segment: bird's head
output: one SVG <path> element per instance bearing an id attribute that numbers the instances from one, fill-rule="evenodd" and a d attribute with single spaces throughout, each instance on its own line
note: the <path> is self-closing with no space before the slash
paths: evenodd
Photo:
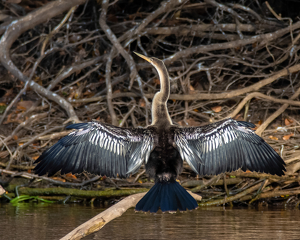
<path id="1" fill-rule="evenodd" d="M 133 52 L 137 55 L 150 63 L 158 70 L 162 68 L 163 65 L 164 67 L 164 65 L 163 61 L 154 57 L 147 57 L 141 54 L 135 52 Z"/>

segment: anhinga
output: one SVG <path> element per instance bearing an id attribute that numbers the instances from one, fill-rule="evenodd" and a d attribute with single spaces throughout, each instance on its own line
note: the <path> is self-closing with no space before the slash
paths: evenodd
<path id="1" fill-rule="evenodd" d="M 214 175 L 239 169 L 283 175 L 285 169 L 283 160 L 265 141 L 251 130 L 255 125 L 251 123 L 229 119 L 224 120 L 204 126 L 194 127 L 182 127 L 173 124 L 167 109 L 167 103 L 170 92 L 170 86 L 168 73 L 163 61 L 137 54 L 155 67 L 160 79 L 160 91 L 155 94 L 152 104 L 152 124 L 144 128 L 122 128 L 103 123 L 93 122 L 73 124 L 66 128 L 75 130 L 65 137 L 61 139 L 53 146 L 42 154 L 37 160 L 39 164 L 34 168 L 37 174 L 42 175 L 46 173 L 50 176 L 61 170 L 61 174 L 72 172 L 73 174 L 85 171 L 114 178 L 118 175 L 123 178 L 137 171 L 145 162 L 146 171 L 151 178 L 155 178 L 155 184 L 136 206 L 136 211 L 157 212 L 160 207 L 162 211 L 192 210 L 198 207 L 197 203 L 194 199 L 176 180 L 182 169 L 184 159 L 198 175 Z"/>

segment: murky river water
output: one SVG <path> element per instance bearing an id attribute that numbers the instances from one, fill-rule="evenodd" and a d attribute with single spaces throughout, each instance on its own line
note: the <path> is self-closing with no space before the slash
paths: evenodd
<path id="1" fill-rule="evenodd" d="M 202 208 L 192 212 L 171 214 L 150 214 L 134 213 L 133 209 L 128 210 L 124 215 L 109 223 L 97 233 L 91 235 L 83 239 L 100 239 L 104 240 L 109 239 L 180 239 L 184 240 L 193 239 L 228 239 L 232 240 L 243 239 L 280 239 L 284 240 L 291 239 L 300 239 L 300 211 L 297 209 L 289 209 L 285 210 L 265 208 L 259 209 L 251 209 L 247 208 L 239 209 L 234 209 L 217 207 L 203 209 Z M 26 203 L 15 206 L 9 204 L 0 204 L 0 239 L 20 239 L 24 240 L 47 239 L 59 239 L 65 235 L 73 229 L 102 211 L 102 209 L 96 207 L 70 204 L 65 205 L 43 204 L 35 204 Z"/>

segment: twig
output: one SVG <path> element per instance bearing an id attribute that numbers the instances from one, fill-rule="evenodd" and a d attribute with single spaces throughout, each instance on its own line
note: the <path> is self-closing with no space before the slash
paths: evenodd
<path id="1" fill-rule="evenodd" d="M 220 175 L 218 175 L 211 178 L 211 179 L 203 183 L 203 184 L 192 189 L 191 188 L 191 192 L 196 193 L 194 192 L 198 192 L 205 187 L 212 185 L 217 182 L 219 181 L 220 177 Z"/>
<path id="2" fill-rule="evenodd" d="M 205 2 L 217 7 L 224 11 L 226 11 L 233 15 L 236 18 L 240 20 L 244 21 L 246 20 L 239 15 L 232 9 L 223 4 L 217 3 L 216 1 L 212 0 L 205 0 Z"/>
<path id="3" fill-rule="evenodd" d="M 101 27 L 104 31 L 109 40 L 113 43 L 114 47 L 111 53 L 111 57 L 113 57 L 113 53 L 115 53 L 115 52 L 114 48 L 124 57 L 130 69 L 130 84 L 129 89 L 131 88 L 134 80 L 135 79 L 137 80 L 139 87 L 139 89 L 146 104 L 146 122 L 148 125 L 148 109 L 150 105 L 147 98 L 145 97 L 144 97 L 142 80 L 137 71 L 135 63 L 132 57 L 132 56 L 127 53 L 109 27 L 106 23 L 106 17 L 109 0 L 103 0 L 102 3 L 102 8 L 101 15 L 99 21 Z M 116 125 L 116 120 L 115 123 Z"/>
<path id="4" fill-rule="evenodd" d="M 54 127 L 45 131 L 44 132 L 37 135 L 32 138 L 27 142 L 22 145 L 18 146 L 14 153 L 11 157 L 9 162 L 8 163 L 6 167 L 6 170 L 9 170 L 12 162 L 18 154 L 20 150 L 26 147 L 35 141 L 36 141 L 37 138 L 44 135 L 45 134 L 56 130 L 61 129 L 61 126 L 58 126 Z"/>
<path id="5" fill-rule="evenodd" d="M 266 128 L 267 128 L 270 123 L 282 113 L 286 110 L 285 109 L 290 105 L 286 103 L 287 104 L 284 104 L 274 113 L 256 130 L 256 135 L 257 133 L 260 137 L 262 133 Z M 299 96 L 300 92 L 300 88 L 298 88 L 298 90 L 294 93 L 290 99 L 290 100 L 294 100 L 295 99 Z"/>
<path id="6" fill-rule="evenodd" d="M 88 180 L 84 181 L 80 183 L 74 183 L 58 181 L 48 177 L 43 176 L 39 176 L 35 174 L 32 174 L 24 172 L 17 172 L 8 170 L 0 169 L 0 173 L 3 173 L 8 174 L 14 176 L 18 176 L 23 177 L 29 179 L 33 179 L 35 178 L 44 180 L 52 183 L 56 185 L 64 186 L 68 186 L 81 187 L 89 183 L 94 182 L 101 178 L 100 176 L 96 176 Z"/>
<path id="7" fill-rule="evenodd" d="M 248 7 L 238 4 L 234 3 L 234 4 L 229 3 L 228 5 L 232 7 L 233 8 L 235 8 L 243 10 L 250 13 L 254 16 L 261 22 L 264 20 L 260 17 L 260 15 L 258 14 L 254 11 Z"/>
<path id="8" fill-rule="evenodd" d="M 79 122 L 79 120 L 71 104 L 70 104 L 63 98 L 56 94 L 49 91 L 33 81 L 28 79 L 14 64 L 11 59 L 9 50 L 14 41 L 24 32 L 29 29 L 55 16 L 76 5 L 82 4 L 86 0 L 79 0 L 69 1 L 65 0 L 63 1 L 59 1 L 51 2 L 43 7 L 26 15 L 26 16 L 14 21 L 8 26 L 6 31 L 3 35 L 0 41 L 0 60 L 4 67 L 20 80 L 26 83 L 29 80 L 29 85 L 33 90 L 60 105 L 67 112 L 70 119 L 76 122 Z"/>
<path id="9" fill-rule="evenodd" d="M 55 130 L 60 130 L 65 126 L 61 125 L 63 126 L 56 126 L 45 131 L 41 133 L 36 135 L 33 137 L 28 141 L 22 145 L 20 145 L 16 151 L 17 151 L 26 147 L 32 143 L 37 140 L 41 137 L 50 132 L 57 131 Z"/>
<path id="10" fill-rule="evenodd" d="M 219 43 L 207 45 L 202 45 L 194 47 L 191 47 L 181 51 L 179 51 L 165 59 L 164 58 L 164 62 L 167 66 L 168 65 L 179 59 L 187 57 L 191 55 L 198 54 L 211 51 L 215 51 L 217 50 L 235 48 L 258 42 L 262 45 L 266 43 L 274 40 L 282 36 L 287 33 L 296 29 L 300 27 L 300 21 L 290 26 L 280 30 L 278 30 L 272 33 L 263 34 L 254 36 L 248 39 L 245 39 L 239 40 L 223 43 Z"/>
<path id="11" fill-rule="evenodd" d="M 126 114 L 119 125 L 119 127 L 123 127 L 127 119 L 134 110 L 136 107 L 136 105 L 132 106 L 132 107 Z"/>
<path id="12" fill-rule="evenodd" d="M 126 40 L 126 41 L 123 46 L 128 46 L 130 42 L 134 41 L 134 36 L 138 36 L 139 37 L 147 33 L 147 29 L 146 31 L 142 33 L 143 29 L 155 19 L 162 14 L 173 9 L 177 6 L 182 4 L 186 4 L 187 0 L 181 1 L 183 0 L 167 0 L 163 2 L 162 2 L 160 7 L 147 16 L 138 26 L 139 27 L 134 27 L 121 36 L 118 40 L 121 42 Z"/>
<path id="13" fill-rule="evenodd" d="M 73 6 L 68 12 L 63 19 L 51 32 L 51 33 L 48 34 L 42 45 L 41 51 L 41 55 L 44 55 L 44 52 L 47 44 L 52 36 L 55 35 L 66 22 L 72 13 L 76 10 L 77 6 Z"/>
<path id="14" fill-rule="evenodd" d="M 269 10 L 277 19 L 278 20 L 280 21 L 284 19 L 276 13 L 273 9 L 268 2 L 269 1 L 266 1 L 264 2 L 266 6 L 267 6 Z"/>
<path id="15" fill-rule="evenodd" d="M 253 98 L 264 99 L 269 100 L 273 102 L 280 103 L 285 103 L 291 105 L 300 106 L 300 102 L 298 101 L 294 101 L 290 100 L 273 98 L 274 97 L 268 96 L 266 95 L 258 92 L 254 92 L 249 94 L 238 104 L 238 105 L 233 112 L 229 114 L 226 118 L 230 118 L 229 117 L 233 118 L 239 113 L 246 103 L 250 101 Z"/>
<path id="16" fill-rule="evenodd" d="M 65 136 L 72 132 L 74 130 L 71 130 L 67 131 L 62 131 L 54 133 L 47 135 L 38 136 L 36 139 L 37 140 L 51 140 L 60 138 Z M 32 138 L 28 139 L 30 138 L 23 138 L 18 140 L 20 141 L 18 142 L 26 142 L 30 140 Z"/>
<path id="17" fill-rule="evenodd" d="M 217 31 L 220 30 L 228 32 L 236 32 L 237 24 L 233 24 L 229 23 L 231 24 L 216 24 L 218 25 L 212 24 L 190 25 L 183 25 L 171 27 L 150 27 L 145 29 L 145 33 L 155 35 L 168 35 L 175 34 L 181 36 L 191 35 L 196 36 L 202 37 L 206 35 L 207 37 L 207 32 Z M 247 24 L 240 24 L 239 27 L 240 31 L 245 32 L 254 32 L 258 30 L 258 26 L 257 25 Z M 260 24 L 260 27 L 264 28 L 268 31 L 275 31 L 274 26 L 266 25 L 261 26 Z"/>
<path id="18" fill-rule="evenodd" d="M 76 72 L 97 63 L 103 59 L 102 55 L 101 57 L 97 57 L 93 59 L 89 60 L 79 64 L 73 65 L 63 70 L 63 72 L 59 74 L 56 78 L 51 81 L 47 88 L 48 90 L 52 90 L 57 84 L 75 72 Z M 61 90 L 67 87 L 66 85 L 64 88 L 60 89 Z M 75 82 L 71 83 L 74 84 L 74 83 Z"/>
<path id="19" fill-rule="evenodd" d="M 125 74 L 113 78 L 111 84 L 112 87 L 116 85 L 121 82 L 123 82 L 128 79 L 129 75 L 130 74 L 126 73 Z M 107 88 L 105 88 L 95 94 L 94 97 L 100 96 L 106 93 L 107 92 Z"/>
<path id="20" fill-rule="evenodd" d="M 10 109 L 11 109 L 16 102 L 18 99 L 19 101 L 20 96 L 26 91 L 29 83 L 29 81 L 27 81 L 24 86 L 23 88 L 12 101 L 7 107 L 0 120 L 0 125 L 1 125 Z"/>
<path id="21" fill-rule="evenodd" d="M 199 203 L 200 208 L 201 207 L 208 206 L 220 205 L 226 203 L 231 202 L 245 196 L 245 195 L 249 194 L 258 189 L 261 187 L 261 183 L 259 183 L 255 185 L 242 192 L 237 194 L 233 196 L 228 197 L 224 200 L 225 199 L 220 199 L 203 203 Z"/>
<path id="22" fill-rule="evenodd" d="M 223 93 L 209 93 L 211 94 L 197 92 L 194 94 L 170 94 L 169 99 L 180 100 L 190 101 L 197 100 L 208 100 L 227 99 L 242 95 L 250 92 L 258 90 L 264 86 L 271 83 L 279 78 L 287 75 L 293 73 L 300 71 L 300 63 L 289 68 L 281 70 L 277 72 L 272 76 L 266 79 L 260 81 L 248 87 Z M 103 100 L 107 97 L 103 96 L 98 97 L 83 99 L 74 99 L 70 101 L 73 103 L 79 103 L 94 102 Z M 138 97 L 139 95 L 135 93 L 131 92 L 127 92 L 125 93 L 116 93 L 112 94 L 112 98 L 127 97 Z M 144 94 L 145 97 L 149 98 L 153 98 L 154 94 Z M 294 103 L 289 100 L 289 103 Z"/>
<path id="23" fill-rule="evenodd" d="M 73 85 L 88 77 L 90 74 L 98 69 L 102 66 L 102 63 L 101 63 L 97 65 L 82 76 L 76 80 L 60 89 L 60 91 L 61 91 L 72 86 Z"/>
<path id="24" fill-rule="evenodd" d="M 283 190 L 277 191 L 279 190 L 263 193 L 261 193 L 257 199 L 254 200 L 260 199 L 276 197 L 283 196 L 292 195 L 296 195 L 300 194 L 300 190 L 299 189 L 295 190 L 291 189 L 292 190 Z M 246 201 L 252 199 L 253 196 L 251 195 L 247 195 L 241 198 L 240 197 L 240 201 Z"/>
<path id="25" fill-rule="evenodd" d="M 112 59 L 115 51 L 112 49 L 106 63 L 106 68 L 105 75 L 107 91 L 107 99 L 108 109 L 112 120 L 112 124 L 115 125 L 117 125 L 117 117 L 115 112 L 114 109 L 112 101 L 112 93 L 111 76 L 111 71 Z"/>
<path id="26" fill-rule="evenodd" d="M 23 170 L 30 170 L 34 168 L 33 166 L 29 166 L 15 165 L 11 164 L 10 167 L 13 168 Z M 7 166 L 7 163 L 4 163 L 0 162 L 0 166 L 5 167 Z"/>
<path id="27" fill-rule="evenodd" d="M 17 132 L 27 125 L 34 122 L 35 121 L 39 120 L 37 119 L 45 118 L 48 114 L 46 111 L 45 113 L 37 114 L 33 115 L 25 121 L 19 124 L 13 131 L 10 135 L 6 137 L 3 141 L 6 143 L 14 137 L 14 134 L 15 136 Z M 49 111 L 52 112 L 56 110 L 52 109 Z M 2 143 L 0 143 L 0 148 L 2 145 Z"/>
<path id="28" fill-rule="evenodd" d="M 145 169 L 137 175 L 133 182 L 134 184 L 140 177 L 141 176 L 147 171 Z"/>
<path id="29" fill-rule="evenodd" d="M 260 197 L 261 192 L 265 189 L 266 186 L 270 184 L 270 182 L 267 178 L 262 184 L 261 188 L 259 188 L 256 194 L 252 196 L 254 196 L 250 202 L 249 200 L 249 204 L 250 204 L 255 201 L 259 199 Z"/>

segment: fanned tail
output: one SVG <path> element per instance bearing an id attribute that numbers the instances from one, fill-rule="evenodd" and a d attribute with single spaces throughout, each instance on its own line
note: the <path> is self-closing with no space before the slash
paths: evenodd
<path id="1" fill-rule="evenodd" d="M 161 208 L 162 212 L 176 212 L 178 208 L 181 211 L 191 210 L 195 209 L 199 206 L 196 201 L 178 182 L 174 181 L 175 182 L 157 182 L 141 200 L 137 204 L 135 210 L 137 211 L 141 211 L 154 213 L 158 211 L 159 208 Z"/>

